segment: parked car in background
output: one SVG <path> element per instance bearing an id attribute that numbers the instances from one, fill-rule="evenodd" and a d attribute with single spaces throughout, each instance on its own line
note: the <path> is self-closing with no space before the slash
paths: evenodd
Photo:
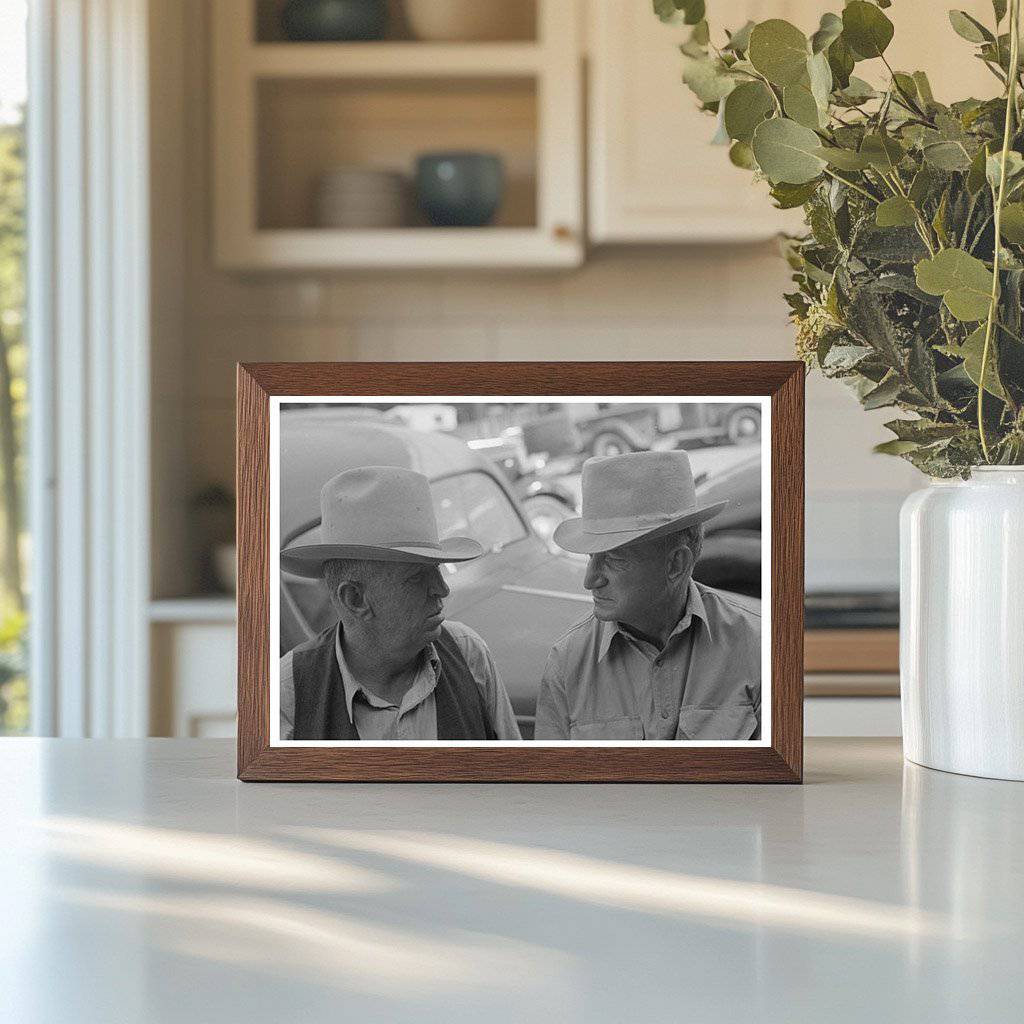
<path id="1" fill-rule="evenodd" d="M 735 459 L 723 465 L 727 449 L 717 449 L 713 452 L 690 452 L 691 462 L 695 468 L 695 483 L 698 496 L 702 503 L 713 503 L 724 499 L 729 501 L 724 511 L 706 524 L 702 555 L 694 573 L 694 578 L 710 586 L 754 597 L 761 597 L 762 539 L 761 506 L 761 459 L 759 450 L 740 448 L 728 453 Z M 699 469 L 707 461 L 713 468 L 706 470 Z"/>
<path id="2" fill-rule="evenodd" d="M 574 420 L 584 451 L 591 455 L 612 455 L 653 448 L 689 447 L 695 443 L 752 443 L 759 440 L 761 431 L 761 415 L 758 406 L 739 403 L 617 404 Z"/>
<path id="3" fill-rule="evenodd" d="M 443 566 L 451 592 L 445 613 L 481 633 L 495 657 L 525 738 L 532 737 L 536 700 L 543 667 L 553 640 L 591 610 L 591 599 L 583 587 L 586 559 L 552 549 L 532 524 L 514 485 L 497 462 L 468 447 L 464 440 L 442 434 L 421 432 L 378 419 L 350 415 L 343 405 L 283 410 L 280 419 L 280 547 L 317 542 L 320 520 L 319 493 L 324 482 L 342 471 L 365 465 L 395 465 L 416 470 L 429 478 L 441 537 L 459 535 L 475 537 L 485 550 L 478 560 Z M 280 650 L 282 654 L 332 624 L 336 616 L 320 583 L 281 572 Z M 573 515 L 576 507 L 564 506 Z"/>

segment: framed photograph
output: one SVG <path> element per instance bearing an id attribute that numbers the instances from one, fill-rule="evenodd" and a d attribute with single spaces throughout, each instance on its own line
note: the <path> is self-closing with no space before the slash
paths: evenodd
<path id="1" fill-rule="evenodd" d="M 516 363 L 247 363 L 238 366 L 238 773 L 241 780 L 799 782 L 802 776 L 804 367 L 798 362 Z"/>

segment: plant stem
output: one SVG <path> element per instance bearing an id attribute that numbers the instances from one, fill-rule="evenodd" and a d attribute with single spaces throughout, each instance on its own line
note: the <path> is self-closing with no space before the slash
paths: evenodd
<path id="1" fill-rule="evenodd" d="M 908 107 L 921 118 L 927 118 L 927 114 L 910 95 L 905 92 L 896 80 L 894 71 L 888 61 L 883 54 L 879 54 L 885 66 L 888 70 L 890 74 L 890 83 Z"/>
<path id="2" fill-rule="evenodd" d="M 992 464 L 984 422 L 984 388 L 994 325 L 997 318 L 1001 245 L 1001 216 L 1005 195 L 1007 161 L 1012 133 L 1011 129 L 1016 110 L 1016 90 L 1018 82 L 1020 0 L 1011 0 L 1009 15 L 1010 53 L 1006 100 L 1006 109 L 1000 167 L 998 191 L 995 197 L 994 218 L 994 246 L 991 296 L 979 373 L 978 396 L 978 421 L 981 446 L 986 463 Z"/>
<path id="3" fill-rule="evenodd" d="M 862 194 L 872 202 L 876 204 L 879 202 L 878 198 L 857 184 L 835 174 L 826 167 L 823 169 L 823 173 Z"/>

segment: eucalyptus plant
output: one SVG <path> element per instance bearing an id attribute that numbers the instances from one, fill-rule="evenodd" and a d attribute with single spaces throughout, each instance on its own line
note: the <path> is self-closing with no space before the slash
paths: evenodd
<path id="1" fill-rule="evenodd" d="M 891 0 L 851 0 L 840 13 L 825 13 L 811 36 L 783 19 L 749 22 L 713 43 L 703 0 L 653 0 L 659 18 L 692 26 L 683 47 L 683 78 L 705 111 L 719 119 L 715 141 L 729 145 L 729 159 L 769 183 L 771 197 L 779 208 L 803 207 L 808 233 L 784 240 L 796 290 L 786 296 L 797 331 L 797 351 L 808 366 L 850 385 L 866 410 L 892 406 L 906 413 L 886 425 L 896 437 L 875 449 L 907 460 L 932 477 L 968 476 L 975 464 L 1024 464 L 1024 136 L 1020 112 L 1019 0 L 993 0 L 989 25 L 960 10 L 949 11 L 950 27 L 969 44 L 999 85 L 997 97 L 939 103 L 924 72 L 894 70 L 885 56 L 895 30 L 885 11 Z M 887 85 L 877 89 L 855 74 L 862 62 L 876 62 Z"/>

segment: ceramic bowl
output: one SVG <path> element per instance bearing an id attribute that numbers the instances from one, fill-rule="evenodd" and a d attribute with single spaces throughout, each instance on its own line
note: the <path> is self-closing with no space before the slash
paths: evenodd
<path id="1" fill-rule="evenodd" d="M 416 168 L 416 190 L 419 204 L 432 224 L 436 226 L 474 227 L 487 225 L 495 216 L 504 192 L 504 172 L 502 158 L 496 154 L 477 152 L 440 152 L 424 154 L 418 158 Z"/>
<path id="2" fill-rule="evenodd" d="M 477 41 L 522 40 L 534 38 L 535 4 L 529 0 L 404 0 L 404 9 L 409 26 L 416 38 L 427 41 Z"/>
<path id="3" fill-rule="evenodd" d="M 288 0 L 281 12 L 282 29 L 286 38 L 293 41 L 315 42 L 332 41 L 368 41 L 383 38 L 387 25 L 387 0 Z"/>
<path id="4" fill-rule="evenodd" d="M 323 228 L 395 228 L 405 226 L 409 219 L 409 183 L 405 176 L 397 172 L 358 168 L 339 168 L 325 174 L 320 181 L 314 200 L 316 225 Z"/>

